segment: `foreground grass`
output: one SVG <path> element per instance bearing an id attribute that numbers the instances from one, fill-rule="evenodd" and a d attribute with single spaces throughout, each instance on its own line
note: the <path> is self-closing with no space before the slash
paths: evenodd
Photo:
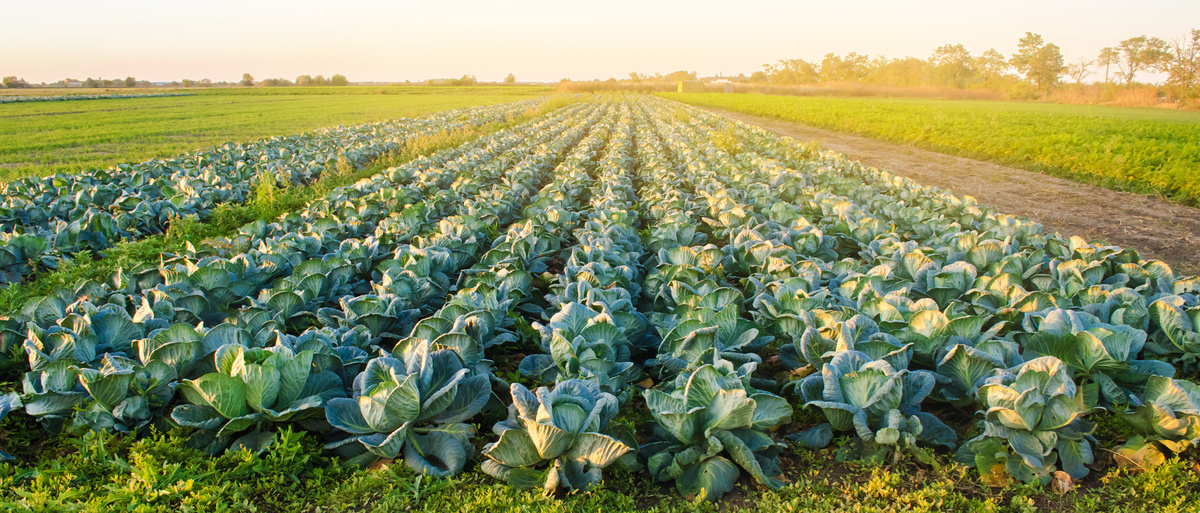
<path id="1" fill-rule="evenodd" d="M 1120 190 L 1161 195 L 1185 205 L 1200 206 L 1200 117 L 1200 113 L 1154 109 L 1000 102 L 857 98 L 797 97 L 731 94 L 667 94 L 661 96 L 696 105 L 719 108 L 877 138 L 1050 174 Z"/>
<path id="2" fill-rule="evenodd" d="M 231 141 L 246 142 L 266 137 L 298 133 L 328 126 L 357 124 L 414 116 L 451 109 L 518 100 L 548 94 L 548 88 L 516 87 L 464 88 L 394 87 L 386 88 L 281 88 L 184 90 L 199 93 L 194 96 L 10 104 L 0 106 L 0 182 L 26 176 L 76 172 L 170 156 Z"/>
<path id="3" fill-rule="evenodd" d="M 765 512 L 904 511 L 923 512 L 948 511 L 997 512 L 1058 511 L 1197 511 L 1200 476 L 1194 456 L 1176 459 L 1144 472 L 1112 471 L 1089 486 L 1059 495 L 1042 488 L 1020 486 L 1003 489 L 982 488 L 973 471 L 951 463 L 945 454 L 931 467 L 903 463 L 893 468 L 833 461 L 834 448 L 823 450 L 792 449 L 784 456 L 786 485 L 774 492 L 745 479 L 718 504 L 693 503 L 681 498 L 672 487 L 654 482 L 643 472 L 607 468 L 605 483 L 588 493 L 544 497 L 540 490 L 516 490 L 474 469 L 454 478 L 440 479 L 417 475 L 401 462 L 384 462 L 367 469 L 346 467 L 322 452 L 319 434 L 280 429 L 277 443 L 261 456 L 242 451 L 209 456 L 187 446 L 188 436 L 179 430 L 136 437 L 91 433 L 81 437 L 63 436 L 32 443 L 20 436 L 36 426 L 28 417 L 9 417 L 0 423 L 0 440 L 19 460 L 0 466 L 0 508 L 27 511 L 162 511 L 185 512 L 249 511 L 355 512 L 414 511 L 512 511 L 556 513 L 580 511 L 646 511 L 657 512 L 726 511 Z"/>

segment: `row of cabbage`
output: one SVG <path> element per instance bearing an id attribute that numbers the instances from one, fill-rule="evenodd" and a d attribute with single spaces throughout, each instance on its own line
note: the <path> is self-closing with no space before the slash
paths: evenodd
<path id="1" fill-rule="evenodd" d="M 329 444 L 347 457 L 355 454 L 346 450 L 368 451 L 353 458 L 396 457 L 403 446 L 405 460 L 413 469 L 440 476 L 459 474 L 474 450 L 468 439 L 474 428 L 462 423 L 486 407 L 503 408 L 491 384 L 510 391 L 519 401 L 532 395 L 519 384 L 510 385 L 492 374 L 491 352 L 517 341 L 513 312 L 538 310 L 538 306 L 528 301 L 534 286 L 534 275 L 549 270 L 549 263 L 564 256 L 563 241 L 581 221 L 576 209 L 585 193 L 584 185 L 591 180 L 586 169 L 599 147 L 603 146 L 611 116 L 601 119 L 554 170 L 554 177 L 524 209 L 525 218 L 509 226 L 507 233 L 470 269 L 463 273 L 458 290 L 442 309 L 418 322 L 408 338 L 397 343 L 390 356 L 379 360 L 377 364 L 395 369 L 387 375 L 388 385 L 356 389 L 355 401 L 347 399 L 327 408 L 330 424 L 355 436 Z M 454 376 L 444 381 L 426 382 L 413 375 L 430 358 L 439 359 L 438 366 Z M 496 476 L 523 475 L 523 469 L 512 470 L 489 458 L 483 468 Z M 511 464 L 527 462 L 505 459 L 502 452 L 512 444 L 506 441 L 501 449 L 487 448 L 483 451 Z M 411 383 L 414 389 L 409 401 L 398 401 L 398 395 Z M 553 424 L 540 429 L 547 435 L 555 435 Z M 453 405 L 438 398 L 454 396 Z M 375 403 L 386 405 L 381 413 L 374 408 Z M 564 455 L 545 453 L 546 460 Z M 515 429 L 507 438 L 522 432 L 519 425 Z M 566 395 L 566 388 L 558 388 L 556 393 Z M 566 397 L 581 400 L 576 393 Z M 511 409 L 528 403 L 517 403 Z"/>
<path id="2" fill-rule="evenodd" d="M 24 344 L 32 370 L 24 377 L 25 411 L 53 430 L 114 428 L 125 432 L 161 417 L 178 379 L 202 376 L 222 367 L 213 358 L 221 347 L 231 344 L 258 351 L 267 346 L 281 353 L 311 350 L 334 359 L 328 364 L 350 380 L 356 373 L 346 369 L 364 363 L 373 345 L 393 343 L 424 302 L 405 286 L 450 288 L 455 270 L 469 264 L 486 239 L 490 211 L 518 210 L 531 186 L 544 178 L 560 151 L 577 139 L 593 114 L 571 107 L 553 116 L 406 164 L 349 187 L 338 189 L 301 212 L 283 216 L 275 223 L 256 223 L 243 228 L 242 233 L 215 248 L 195 251 L 119 273 L 108 283 L 87 282 L 31 302 L 22 314 L 9 317 L 1 331 L 6 344 Z M 92 370 L 111 377 L 112 394 L 88 391 Z M 235 402 L 225 413 L 292 404 L 261 398 L 251 406 Z M 234 430 L 212 433 L 213 449 L 229 442 Z M 444 298 L 431 290 L 428 302 Z"/>
<path id="3" fill-rule="evenodd" d="M 1173 377 L 1176 367 L 1193 373 L 1200 317 L 1196 282 L 1129 251 L 1041 233 L 1037 225 L 991 212 L 965 200 L 731 121 L 651 97 L 577 106 L 361 181 L 274 223 L 256 223 L 221 245 L 121 273 L 109 284 L 87 283 L 31 304 L 0 327 L 0 341 L 23 343 L 32 366 L 24 381 L 25 410 L 51 428 L 129 430 L 164 418 L 177 386 L 183 403 L 170 410 L 173 423 L 194 428 L 200 446 L 263 448 L 273 440 L 272 423 L 291 422 L 329 435 L 329 449 L 357 463 L 400 457 L 419 472 L 443 476 L 460 473 L 474 457 L 486 473 L 517 486 L 580 490 L 596 485 L 609 464 L 646 469 L 658 481 L 673 481 L 682 493 L 716 499 L 732 488 L 742 471 L 767 487 L 780 488 L 779 442 L 771 432 L 792 419 L 791 395 L 829 422 L 790 436 L 808 446 L 828 445 L 835 430 L 853 433 L 852 456 L 928 455 L 928 446 L 952 448 L 987 475 L 1045 481 L 1057 467 L 1081 479 L 1092 459 L 1092 427 L 1083 417 L 1096 407 L 1121 410 L 1134 426 L 1164 443 L 1200 439 L 1200 388 Z M 962 444 L 939 417 L 954 410 L 983 413 L 978 436 Z M 612 420 L 639 394 L 654 420 L 642 445 L 630 425 Z M 473 421 L 504 415 L 492 428 L 497 438 L 475 456 Z M 806 377 L 787 382 L 753 373 L 774 361 Z M 514 351 L 533 338 L 533 351 L 508 373 Z"/>
<path id="4" fill-rule="evenodd" d="M 1197 279 L 1177 276 L 1163 262 L 1143 261 L 1133 250 L 1089 245 L 1079 239 L 1040 235 L 1040 226 L 984 211 L 969 201 L 828 155 L 810 159 L 751 128 L 694 111 L 716 129 L 698 127 L 716 141 L 734 131 L 743 148 L 732 159 L 721 149 L 709 148 L 709 159 L 687 159 L 689 163 L 711 161 L 745 201 L 726 204 L 707 224 L 730 243 L 668 257 L 692 266 L 693 277 L 718 270 L 719 278 L 703 284 L 706 300 L 722 294 L 753 307 L 748 314 L 775 337 L 782 363 L 817 372 L 789 387 L 809 406 L 824 412 L 830 423 L 797 436 L 810 445 L 827 444 L 832 430 L 852 430 L 859 436 L 859 455 L 876 457 L 893 446 L 898 451 L 915 443 L 955 446 L 954 433 L 921 406 L 985 411 L 981 434 L 960 447 L 959 456 L 996 480 L 998 473 L 1026 481 L 1047 480 L 1057 465 L 1076 479 L 1085 476 L 1092 461 L 1092 426 L 1082 418 L 1093 408 L 1117 409 L 1150 437 L 1194 442 L 1200 434 L 1195 384 L 1172 378 L 1177 366 L 1195 375 L 1197 317 Z M 755 346 L 751 328 L 730 333 L 738 339 L 717 340 L 712 347 L 738 355 Z"/>
<path id="5" fill-rule="evenodd" d="M 302 134 L 269 138 L 246 144 L 230 143 L 165 159 L 156 159 L 73 175 L 31 176 L 6 183 L 0 203 L 0 283 L 14 282 L 41 269 L 56 267 L 61 258 L 81 250 L 102 250 L 123 239 L 135 239 L 164 232 L 173 218 L 195 215 L 202 220 L 219 204 L 245 202 L 253 190 L 264 182 L 281 186 L 308 184 L 333 168 L 359 170 L 379 157 L 400 150 L 407 139 L 449 130 L 514 119 L 542 100 L 531 100 L 461 109 L 377 123 L 319 129 Z"/>
<path id="6" fill-rule="evenodd" d="M 141 93 L 137 94 L 78 94 L 56 95 L 0 95 L 0 104 L 39 102 L 54 102 L 67 101 L 121 99 L 136 98 L 172 97 L 181 96 L 194 96 L 196 93 Z"/>

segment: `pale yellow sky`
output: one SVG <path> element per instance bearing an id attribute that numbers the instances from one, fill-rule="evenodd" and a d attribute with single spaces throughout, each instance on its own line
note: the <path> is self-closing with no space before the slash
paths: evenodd
<path id="1" fill-rule="evenodd" d="M 205 78 L 234 81 L 247 71 L 258 78 L 341 73 L 353 80 L 401 81 L 472 74 L 483 80 L 499 80 L 511 71 L 522 81 L 624 77 L 630 72 L 668 72 L 684 68 L 704 75 L 750 73 L 785 57 L 819 60 L 825 53 L 928 57 L 942 43 L 962 43 L 975 55 L 993 47 L 1009 55 L 1024 32 L 1031 31 L 1060 46 L 1067 59 L 1094 58 L 1101 48 L 1142 33 L 1170 40 L 1200 26 L 1200 2 L 1168 0 L 1118 1 L 1008 1 L 1002 2 L 924 1 L 784 2 L 644 1 L 574 2 L 550 1 L 491 2 L 459 0 L 426 3 L 376 0 L 338 2 L 301 0 L 288 1 L 212 0 L 186 3 L 139 0 L 26 2 L 9 1 L 0 12 L 0 75 L 19 75 L 32 82 L 91 77 L 118 78 L 129 76 L 156 81 Z"/>

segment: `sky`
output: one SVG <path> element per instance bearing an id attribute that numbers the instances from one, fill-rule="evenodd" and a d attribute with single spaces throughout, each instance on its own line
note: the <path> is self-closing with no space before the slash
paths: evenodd
<path id="1" fill-rule="evenodd" d="M 238 81 L 245 72 L 259 78 L 342 73 L 352 81 L 398 81 L 473 75 L 484 81 L 498 81 L 512 72 L 520 82 L 625 78 L 631 72 L 697 71 L 700 76 L 748 74 L 778 60 L 796 58 L 819 61 L 825 53 L 928 57 L 939 45 L 962 42 L 975 56 L 992 47 L 1009 56 L 1025 32 L 1034 32 L 1060 47 L 1068 62 L 1083 57 L 1094 59 L 1102 48 L 1141 34 L 1173 40 L 1200 26 L 1200 1 L 1160 0 L 1025 1 L 916 0 L 902 1 L 627 1 L 503 1 L 449 0 L 418 2 L 395 0 L 210 0 L 191 2 L 131 0 L 99 1 L 58 0 L 51 2 L 3 0 L 0 9 L 0 75 L 17 75 L 31 82 L 92 77 L 170 81 L 184 78 Z"/>

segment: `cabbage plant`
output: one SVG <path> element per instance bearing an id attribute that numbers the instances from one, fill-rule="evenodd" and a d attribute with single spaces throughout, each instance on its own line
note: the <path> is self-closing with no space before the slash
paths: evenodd
<path id="1" fill-rule="evenodd" d="M 23 400 L 26 413 L 34 418 L 47 430 L 56 433 L 62 430 L 67 419 L 71 417 L 77 405 L 83 404 L 87 399 L 87 392 L 80 384 L 78 378 L 78 367 L 68 362 L 64 361 L 57 364 L 46 367 L 38 371 L 31 371 L 24 374 L 22 381 Z"/>
<path id="2" fill-rule="evenodd" d="M 390 357 L 373 358 L 355 379 L 352 398 L 331 398 L 325 409 L 326 418 L 333 427 L 351 435 L 347 438 L 328 444 L 326 448 L 353 451 L 355 445 L 364 452 L 351 461 L 366 463 L 379 458 L 398 458 L 402 452 L 406 464 L 417 472 L 442 477 L 458 475 L 475 450 L 469 441 L 475 430 L 464 422 L 480 411 L 491 396 L 488 374 L 472 374 L 452 349 L 430 350 L 431 344 L 422 344 L 412 349 L 404 361 Z"/>
<path id="3" fill-rule="evenodd" d="M 899 458 L 905 449 L 915 449 L 916 441 L 953 448 L 956 444 L 956 434 L 939 419 L 931 414 L 920 411 L 920 403 L 930 394 L 936 383 L 936 375 L 927 371 L 896 370 L 887 360 L 876 360 L 867 354 L 859 351 L 838 351 L 819 373 L 808 376 L 800 382 L 799 389 L 806 406 L 819 409 L 827 419 L 832 430 L 841 431 L 854 430 L 864 444 L 858 451 L 861 458 L 870 459 L 884 456 L 888 450 L 895 448 L 893 458 Z M 927 455 L 918 449 L 915 454 L 923 458 Z M 810 435 L 802 434 L 802 438 L 811 440 Z M 817 432 L 827 428 L 818 425 Z"/>
<path id="4" fill-rule="evenodd" d="M 22 403 L 19 395 L 15 392 L 11 392 L 0 396 L 0 421 L 6 416 L 12 411 L 22 407 Z M 0 462 L 9 461 L 13 459 L 12 455 L 5 451 L 0 450 Z"/>
<path id="5" fill-rule="evenodd" d="M 1185 299 L 1179 296 L 1168 296 L 1152 303 L 1149 308 L 1149 316 L 1152 327 L 1156 327 L 1153 349 L 1160 354 L 1182 354 L 1181 362 L 1194 367 L 1200 362 L 1200 306 L 1196 306 L 1194 302 L 1189 305 Z"/>
<path id="6" fill-rule="evenodd" d="M 581 378 L 595 380 L 605 392 L 617 394 L 640 374 L 640 368 L 630 361 L 630 351 L 629 344 L 622 331 L 608 314 L 597 312 L 579 303 L 568 303 L 544 326 L 536 325 L 543 337 L 543 347 L 550 354 L 534 354 L 526 356 L 519 364 L 520 372 L 544 382 L 552 382 L 558 379 L 570 379 Z"/>
<path id="7" fill-rule="evenodd" d="M 1073 374 L 1086 378 L 1098 386 L 1098 393 L 1110 404 L 1128 404 L 1136 400 L 1134 393 L 1141 390 L 1149 376 L 1173 377 L 1175 370 L 1172 365 L 1164 361 L 1138 359 L 1147 338 L 1146 332 L 1124 325 L 1111 325 L 1103 323 L 1089 314 L 1067 310 L 1056 309 L 1048 312 L 1040 321 L 1037 332 L 1030 335 L 1024 344 L 1028 356 L 1047 355 L 1061 359 Z M 1096 398 L 1088 398 L 1089 405 L 1096 405 Z"/>
<path id="8" fill-rule="evenodd" d="M 648 459 L 648 469 L 657 481 L 674 481 L 678 490 L 686 497 L 699 497 L 713 502 L 731 490 L 743 469 L 762 484 L 776 490 L 782 488 L 782 482 L 774 477 L 779 474 L 778 451 L 784 446 L 774 441 L 769 433 L 772 429 L 791 420 L 792 409 L 785 400 L 772 394 L 746 389 L 740 376 L 735 373 L 725 374 L 712 365 L 702 365 L 689 375 L 679 377 L 682 381 L 669 393 L 654 389 L 645 390 L 644 397 L 654 420 L 655 441 L 641 447 L 641 451 Z"/>
<path id="9" fill-rule="evenodd" d="M 483 454 L 486 458 L 481 467 L 484 472 L 517 488 L 534 488 L 540 485 L 548 495 L 563 486 L 571 491 L 585 491 L 602 481 L 602 470 L 633 449 L 628 445 L 604 433 L 608 423 L 618 411 L 617 399 L 611 394 L 602 392 L 596 383 L 588 380 L 570 379 L 560 382 L 552 388 L 540 387 L 532 392 L 522 384 L 514 383 L 509 387 L 513 402 L 509 407 L 507 420 L 494 424 L 493 431 L 500 435 L 499 440 L 484 447 Z"/>
<path id="10" fill-rule="evenodd" d="M 938 362 L 936 371 L 939 383 L 931 396 L 936 399 L 948 402 L 957 407 L 964 408 L 974 404 L 977 391 L 983 380 L 991 375 L 996 369 L 1006 369 L 1017 365 L 1022 361 L 1018 353 L 1017 345 L 1013 342 L 1000 339 L 993 339 L 976 345 L 958 344 L 950 348 Z"/>
<path id="11" fill-rule="evenodd" d="M 962 445 L 957 457 L 963 463 L 975 465 L 988 482 L 1003 481 L 1005 475 L 1024 482 L 1040 481 L 1044 484 L 1049 482 L 1057 464 L 1074 479 L 1081 479 L 1089 473 L 1087 466 L 1093 462 L 1090 435 L 1095 426 L 1083 418 L 1089 410 L 1063 362 L 1051 356 L 1044 356 L 1027 362 L 1012 370 L 1003 370 L 986 379 L 977 392 L 978 399 L 985 408 L 985 417 L 981 424 L 984 433 Z"/>
<path id="12" fill-rule="evenodd" d="M 818 329 L 811 326 L 805 328 L 802 335 L 791 344 L 781 346 L 779 355 L 782 362 L 797 369 L 807 363 L 819 371 L 838 351 L 857 351 L 867 355 L 872 359 L 887 361 L 895 369 L 907 369 L 913 353 L 913 343 L 902 344 L 896 337 L 879 330 L 878 324 L 865 315 L 858 314 L 843 322 L 834 322 L 826 316 L 818 314 L 808 319 L 818 325 L 817 319 L 826 318 L 826 325 Z"/>
<path id="13" fill-rule="evenodd" d="M 327 400 L 345 395 L 341 379 L 331 371 L 312 372 L 314 353 L 310 351 L 294 352 L 284 345 L 267 348 L 250 348 L 232 344 L 220 347 L 214 355 L 216 371 L 179 383 L 178 388 L 187 403 L 175 407 L 171 415 L 173 420 L 182 426 L 200 429 L 201 436 L 194 441 L 210 452 L 216 452 L 227 447 L 248 449 L 255 452 L 265 451 L 274 442 L 274 433 L 263 430 L 278 422 L 324 420 L 323 407 Z"/>
<path id="14" fill-rule="evenodd" d="M 1152 437 L 1170 441 L 1197 441 L 1200 437 L 1200 386 L 1189 381 L 1173 379 L 1161 376 L 1150 376 L 1147 381 L 1143 398 L 1143 404 L 1127 409 L 1123 415 L 1126 421 L 1142 432 Z"/>
<path id="15" fill-rule="evenodd" d="M 107 353 L 98 369 L 85 368 L 77 369 L 79 381 L 92 400 L 86 408 L 76 414 L 76 422 L 96 431 L 112 429 L 122 432 L 129 432 L 146 425 L 162 415 L 163 410 L 174 396 L 174 383 L 177 378 L 176 370 L 164 361 L 153 360 L 144 365 L 130 359 Z"/>

